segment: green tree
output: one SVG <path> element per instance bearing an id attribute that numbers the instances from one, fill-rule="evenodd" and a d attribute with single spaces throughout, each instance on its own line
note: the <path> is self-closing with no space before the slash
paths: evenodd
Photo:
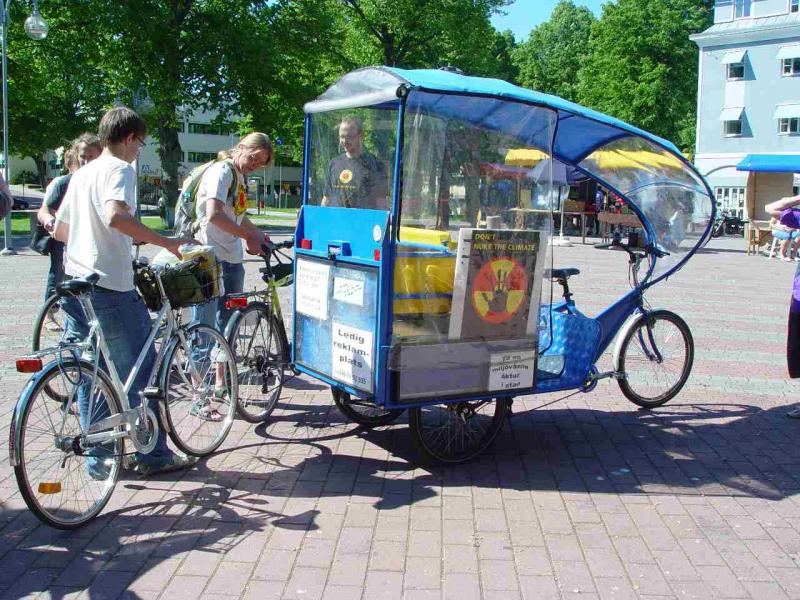
<path id="1" fill-rule="evenodd" d="M 159 141 L 159 150 L 163 171 L 162 185 L 170 204 L 175 201 L 180 183 L 178 171 L 182 158 L 178 135 L 181 125 L 179 110 L 208 109 L 243 115 L 254 129 L 272 132 L 289 107 L 295 106 L 314 84 L 314 78 L 295 78 L 294 71 L 308 75 L 321 47 L 309 42 L 327 30 L 323 0 L 253 2 L 249 0 L 133 0 L 111 3 L 95 1 L 109 23 L 107 66 L 109 79 L 115 82 L 118 90 L 146 88 L 152 101 L 151 108 L 145 115 Z"/>
<path id="2" fill-rule="evenodd" d="M 11 154 L 33 158 L 43 185 L 46 172 L 44 157 L 45 151 L 63 145 L 83 131 L 94 130 L 103 106 L 109 103 L 113 97 L 106 85 L 102 65 L 103 56 L 100 42 L 104 34 L 101 24 L 88 3 L 45 1 L 39 3 L 50 28 L 49 36 L 41 41 L 31 41 L 24 33 L 23 24 L 30 8 L 23 3 L 11 3 L 8 49 L 9 96 L 9 144 Z"/>
<path id="3" fill-rule="evenodd" d="M 519 71 L 519 80 L 521 85 L 539 91 L 556 95 L 574 101 L 578 100 L 578 82 L 577 73 L 588 57 L 590 32 L 595 19 L 590 10 L 585 7 L 578 7 L 570 0 L 563 0 L 556 5 L 549 20 L 541 24 L 532 30 L 527 41 L 519 45 L 513 55 L 515 64 Z"/>
<path id="4" fill-rule="evenodd" d="M 487 40 L 495 41 L 497 34 L 490 22 L 490 16 L 509 4 L 511 0 L 330 0 L 338 8 L 342 33 L 339 37 L 341 43 L 338 53 L 345 71 L 358 66 L 376 64 L 408 68 L 433 67 L 452 65 L 472 74 L 495 73 L 498 67 L 490 59 L 493 43 L 487 44 Z"/>
<path id="5" fill-rule="evenodd" d="M 690 34 L 704 30 L 711 22 L 710 3 L 706 0 L 619 0 L 604 6 L 602 17 L 593 25 L 590 43 L 590 56 L 579 72 L 579 100 L 589 106 L 617 117 L 674 142 L 685 151 L 694 147 L 697 77 L 697 47 L 689 38 Z"/>

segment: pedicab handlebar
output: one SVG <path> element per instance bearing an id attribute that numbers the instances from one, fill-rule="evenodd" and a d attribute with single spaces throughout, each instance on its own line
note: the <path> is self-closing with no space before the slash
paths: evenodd
<path id="1" fill-rule="evenodd" d="M 645 246 L 641 254 L 634 251 L 629 245 L 624 243 L 620 240 L 613 240 L 609 243 L 597 244 L 593 247 L 597 249 L 611 249 L 613 248 L 622 250 L 628 253 L 632 260 L 636 258 L 642 259 L 647 255 L 652 255 L 658 258 L 669 256 L 670 253 L 651 244 Z"/>

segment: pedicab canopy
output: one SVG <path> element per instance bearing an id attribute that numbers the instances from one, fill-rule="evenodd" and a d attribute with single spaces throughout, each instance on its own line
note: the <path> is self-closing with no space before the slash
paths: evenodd
<path id="1" fill-rule="evenodd" d="M 555 200 L 565 195 L 566 183 L 584 177 L 593 179 L 623 199 L 639 219 L 647 245 L 653 248 L 647 273 L 640 276 L 646 286 L 676 271 L 708 237 L 714 208 L 708 186 L 673 144 L 608 116 L 560 99 L 496 80 L 465 76 L 451 71 L 369 67 L 350 72 L 304 108 L 307 115 L 303 213 L 298 224 L 298 257 L 295 293 L 295 361 L 360 394 L 371 394 L 393 406 L 435 393 L 440 397 L 533 387 L 543 267 Z M 563 182 L 555 175 L 566 168 L 574 177 Z M 508 364 L 524 366 L 509 379 Z M 396 235 L 397 245 L 375 247 Z M 391 315 L 386 308 L 385 288 L 391 296 Z M 359 263 L 366 268 L 360 275 L 352 272 Z M 334 255 L 347 260 L 321 262 Z M 491 258 L 490 248 L 505 250 Z"/>

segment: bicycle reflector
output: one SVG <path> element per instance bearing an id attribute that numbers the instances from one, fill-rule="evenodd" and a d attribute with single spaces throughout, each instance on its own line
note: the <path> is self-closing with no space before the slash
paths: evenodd
<path id="1" fill-rule="evenodd" d="M 247 306 L 247 297 L 235 297 L 227 300 L 225 304 L 226 309 L 241 309 Z"/>
<path id="2" fill-rule="evenodd" d="M 311 250 L 312 248 L 312 240 L 308 239 L 302 239 L 300 242 L 300 247 L 303 249 L 307 250 Z"/>
<path id="3" fill-rule="evenodd" d="M 43 366 L 41 358 L 32 357 L 34 358 L 28 357 L 26 358 L 20 358 L 16 360 L 16 371 L 22 373 L 34 373 L 42 370 Z"/>
<path id="4" fill-rule="evenodd" d="M 38 490 L 39 494 L 56 494 L 62 492 L 62 486 L 60 482 L 40 482 L 38 486 Z"/>

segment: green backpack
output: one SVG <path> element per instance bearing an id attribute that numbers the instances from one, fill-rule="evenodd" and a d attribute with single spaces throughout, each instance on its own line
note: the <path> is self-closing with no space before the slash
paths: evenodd
<path id="1" fill-rule="evenodd" d="M 194 236 L 199 226 L 197 219 L 196 202 L 199 186 L 203 176 L 209 167 L 218 162 L 218 160 L 213 160 L 194 168 L 185 179 L 175 207 L 175 218 L 174 235 L 178 237 L 190 238 Z"/>

